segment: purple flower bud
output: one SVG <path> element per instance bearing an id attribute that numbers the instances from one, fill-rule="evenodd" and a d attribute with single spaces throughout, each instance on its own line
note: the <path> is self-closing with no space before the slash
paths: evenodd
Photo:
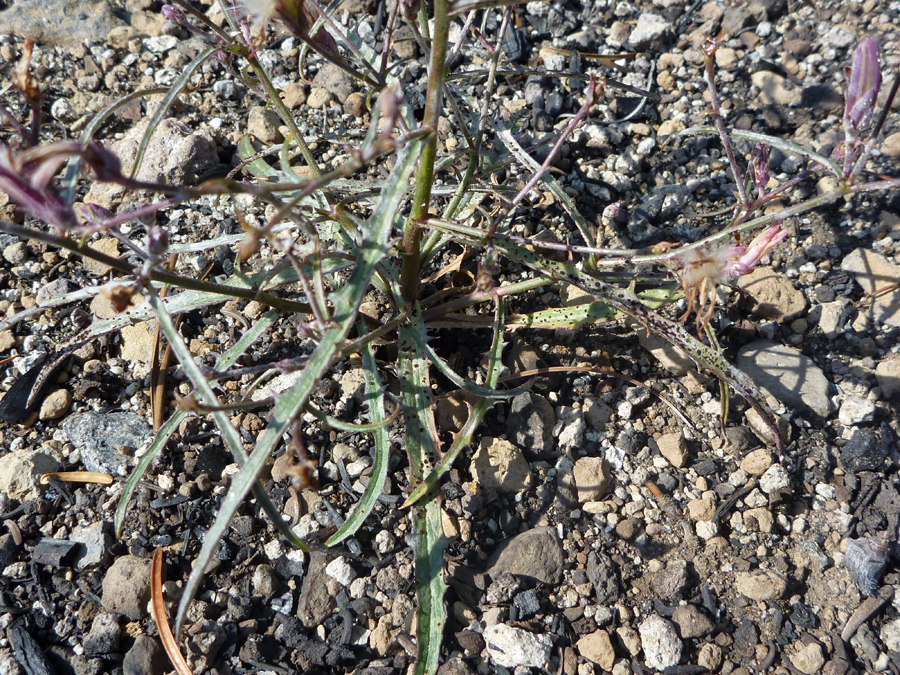
<path id="1" fill-rule="evenodd" d="M 856 50 L 849 74 L 845 96 L 844 128 L 847 135 L 854 139 L 872 118 L 881 83 L 880 53 L 877 41 L 872 38 L 866 38 L 861 40 Z"/>
<path id="2" fill-rule="evenodd" d="M 79 213 L 84 220 L 89 223 L 100 223 L 106 220 L 110 220 L 115 216 L 110 210 L 95 203 L 83 203 L 79 209 Z"/>
<path id="3" fill-rule="evenodd" d="M 171 23 L 179 25 L 185 23 L 186 19 L 184 12 L 180 9 L 172 5 L 165 5 L 161 8 L 161 12 L 164 18 Z"/>
<path id="4" fill-rule="evenodd" d="M 607 205 L 603 210 L 601 217 L 601 224 L 605 227 L 610 227 L 618 216 L 622 206 L 621 202 L 617 201 Z"/>
<path id="5" fill-rule="evenodd" d="M 764 190 L 769 180 L 769 161 L 770 147 L 761 143 L 757 143 L 754 148 L 751 157 L 751 168 L 754 184 L 760 191 Z"/>

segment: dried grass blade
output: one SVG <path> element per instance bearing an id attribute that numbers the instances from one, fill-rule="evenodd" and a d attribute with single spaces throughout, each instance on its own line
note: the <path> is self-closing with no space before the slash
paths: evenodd
<path id="1" fill-rule="evenodd" d="M 168 656 L 178 675 L 193 675 L 191 670 L 181 652 L 170 627 L 166 613 L 164 597 L 162 591 L 163 549 L 156 549 L 153 558 L 151 572 L 151 611 L 159 633 L 162 644 Z"/>
<path id="2" fill-rule="evenodd" d="M 52 480 L 63 482 L 76 482 L 109 485 L 113 483 L 114 479 L 111 475 L 103 473 L 90 471 L 67 471 L 65 472 L 51 472 L 41 475 L 39 481 L 41 485 L 46 485 Z"/>

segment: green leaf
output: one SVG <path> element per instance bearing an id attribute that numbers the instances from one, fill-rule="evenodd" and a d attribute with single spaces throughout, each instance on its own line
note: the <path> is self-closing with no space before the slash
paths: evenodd
<path id="1" fill-rule="evenodd" d="M 446 587 L 443 580 L 443 552 L 445 545 L 440 522 L 440 508 L 433 491 L 423 503 L 414 507 L 413 520 L 415 529 L 416 581 L 418 604 L 417 642 L 418 654 L 415 670 L 416 675 L 435 674 L 437 670 L 446 615 L 443 598 Z M 423 336 L 415 336 L 421 328 L 406 323 L 399 330 L 400 350 L 398 364 L 402 403 L 407 431 L 405 447 L 409 457 L 411 482 L 419 484 L 434 467 L 437 456 L 437 432 L 434 420 L 428 360 L 417 347 Z"/>
<path id="2" fill-rule="evenodd" d="M 327 540 L 325 545 L 331 547 L 354 535 L 374 508 L 378 497 L 382 494 L 387 477 L 390 448 L 390 434 L 384 423 L 387 419 L 384 404 L 384 390 L 377 372 L 377 368 L 371 344 L 365 343 L 362 350 L 363 368 L 365 379 L 365 402 L 369 409 L 368 417 L 371 423 L 379 426 L 374 430 L 375 452 L 374 462 L 367 486 L 362 496 L 347 519 L 334 535 Z"/>
<path id="3" fill-rule="evenodd" d="M 415 141 L 404 148 L 398 157 L 394 168 L 386 181 L 377 208 L 369 220 L 355 270 L 344 286 L 331 295 L 331 301 L 334 308 L 333 326 L 324 332 L 318 345 L 309 357 L 299 380 L 277 400 L 268 425 L 262 432 L 247 462 L 233 478 L 229 489 L 222 501 L 215 521 L 206 534 L 203 545 L 184 588 L 176 617 L 176 635 L 180 635 L 189 605 L 203 580 L 205 567 L 228 529 L 234 516 L 284 434 L 303 409 L 313 389 L 331 366 L 355 320 L 357 312 L 376 267 L 385 255 L 390 235 L 422 145 L 421 141 Z M 219 426 L 232 427 L 227 421 Z"/>
<path id="4" fill-rule="evenodd" d="M 649 308 L 629 289 L 618 288 L 585 273 L 572 264 L 559 263 L 542 257 L 524 247 L 502 240 L 495 240 L 494 247 L 511 258 L 555 279 L 578 286 L 603 302 L 637 320 L 643 328 L 664 338 L 687 353 L 701 369 L 706 369 L 725 382 L 757 410 L 774 434 L 780 453 L 783 445 L 773 412 L 766 403 L 765 398 L 750 378 L 726 360 L 721 352 L 703 343 L 689 333 L 681 323 L 670 320 Z"/>
<path id="5" fill-rule="evenodd" d="M 492 399 L 482 398 L 470 411 L 468 419 L 454 439 L 450 448 L 441 458 L 420 484 L 412 492 L 400 508 L 404 508 L 414 504 L 435 487 L 450 468 L 462 450 L 470 444 L 475 431 L 494 403 Z M 504 323 L 503 319 L 504 311 L 502 300 L 496 300 L 493 340 L 489 356 L 487 381 L 488 387 L 496 387 L 500 373 L 503 369 L 502 360 L 503 336 Z"/>
<path id="6" fill-rule="evenodd" d="M 169 88 L 168 92 L 156 109 L 148 124 L 144 135 L 138 148 L 130 176 L 134 177 L 138 174 L 147 146 L 152 135 L 158 125 L 166 115 L 170 106 L 187 85 L 190 78 L 196 69 L 211 56 L 221 48 L 214 45 L 208 47 L 201 52 L 188 64 L 184 68 L 183 72 Z"/>
<path id="7" fill-rule="evenodd" d="M 125 482 L 123 491 L 115 514 L 114 525 L 116 537 L 120 539 L 128 505 L 137 485 L 147 470 L 160 454 L 171 436 L 181 423 L 190 413 L 183 411 L 176 411 L 157 432 L 153 442 Z M 233 365 L 237 360 L 269 327 L 280 316 L 276 311 L 270 311 L 252 325 L 230 349 L 220 356 L 215 365 L 215 370 L 223 370 Z"/>

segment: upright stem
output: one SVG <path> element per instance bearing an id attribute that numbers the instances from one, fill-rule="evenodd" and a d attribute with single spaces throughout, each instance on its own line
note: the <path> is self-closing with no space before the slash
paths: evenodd
<path id="1" fill-rule="evenodd" d="M 431 134 L 422 151 L 416 176 L 416 187 L 411 213 L 405 225 L 402 247 L 401 284 L 403 296 L 408 303 L 414 303 L 418 291 L 422 233 L 420 225 L 428 213 L 434 176 L 434 168 L 437 151 L 437 127 L 442 108 L 450 18 L 448 14 L 448 0 L 434 0 L 434 33 L 431 37 L 428 86 L 422 127 L 430 130 Z"/>
<path id="2" fill-rule="evenodd" d="M 714 65 L 713 59 L 717 45 L 715 41 L 709 41 L 705 47 L 705 71 L 710 99 L 710 104 L 715 126 L 719 134 L 721 141 L 734 176 L 739 199 L 742 211 L 747 213 L 749 202 L 741 172 L 736 160 L 733 149 L 722 116 L 715 82 Z"/>

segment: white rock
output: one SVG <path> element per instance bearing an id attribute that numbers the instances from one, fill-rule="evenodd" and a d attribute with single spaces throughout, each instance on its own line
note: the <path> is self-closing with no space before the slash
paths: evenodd
<path id="1" fill-rule="evenodd" d="M 760 479 L 760 488 L 764 493 L 768 494 L 791 485 L 790 478 L 783 466 L 779 464 L 773 464 L 763 475 Z"/>
<path id="2" fill-rule="evenodd" d="M 326 565 L 325 570 L 327 574 L 343 586 L 348 587 L 356 577 L 356 573 L 343 557 L 338 557 Z"/>
<path id="3" fill-rule="evenodd" d="M 884 625 L 881 630 L 881 638 L 887 648 L 891 651 L 900 652 L 900 619 L 897 619 Z"/>
<path id="4" fill-rule="evenodd" d="M 545 668 L 548 664 L 553 643 L 553 638 L 549 635 L 539 635 L 504 624 L 499 623 L 486 627 L 483 633 L 488 654 L 495 664 L 508 668 L 516 668 L 520 666 L 539 668 Z"/>
<path id="5" fill-rule="evenodd" d="M 712 521 L 701 521 L 696 523 L 695 529 L 698 536 L 703 540 L 707 541 L 718 535 L 718 526 L 716 522 Z"/>
<path id="6" fill-rule="evenodd" d="M 673 623 L 656 615 L 652 615 L 639 625 L 639 631 L 644 652 L 646 665 L 651 668 L 661 670 L 679 664 L 682 650 L 682 642 L 679 638 Z"/>
<path id="7" fill-rule="evenodd" d="M 867 399 L 855 396 L 847 396 L 842 403 L 839 412 L 839 422 L 846 426 L 854 426 L 873 421 L 875 413 L 875 403 Z"/>

